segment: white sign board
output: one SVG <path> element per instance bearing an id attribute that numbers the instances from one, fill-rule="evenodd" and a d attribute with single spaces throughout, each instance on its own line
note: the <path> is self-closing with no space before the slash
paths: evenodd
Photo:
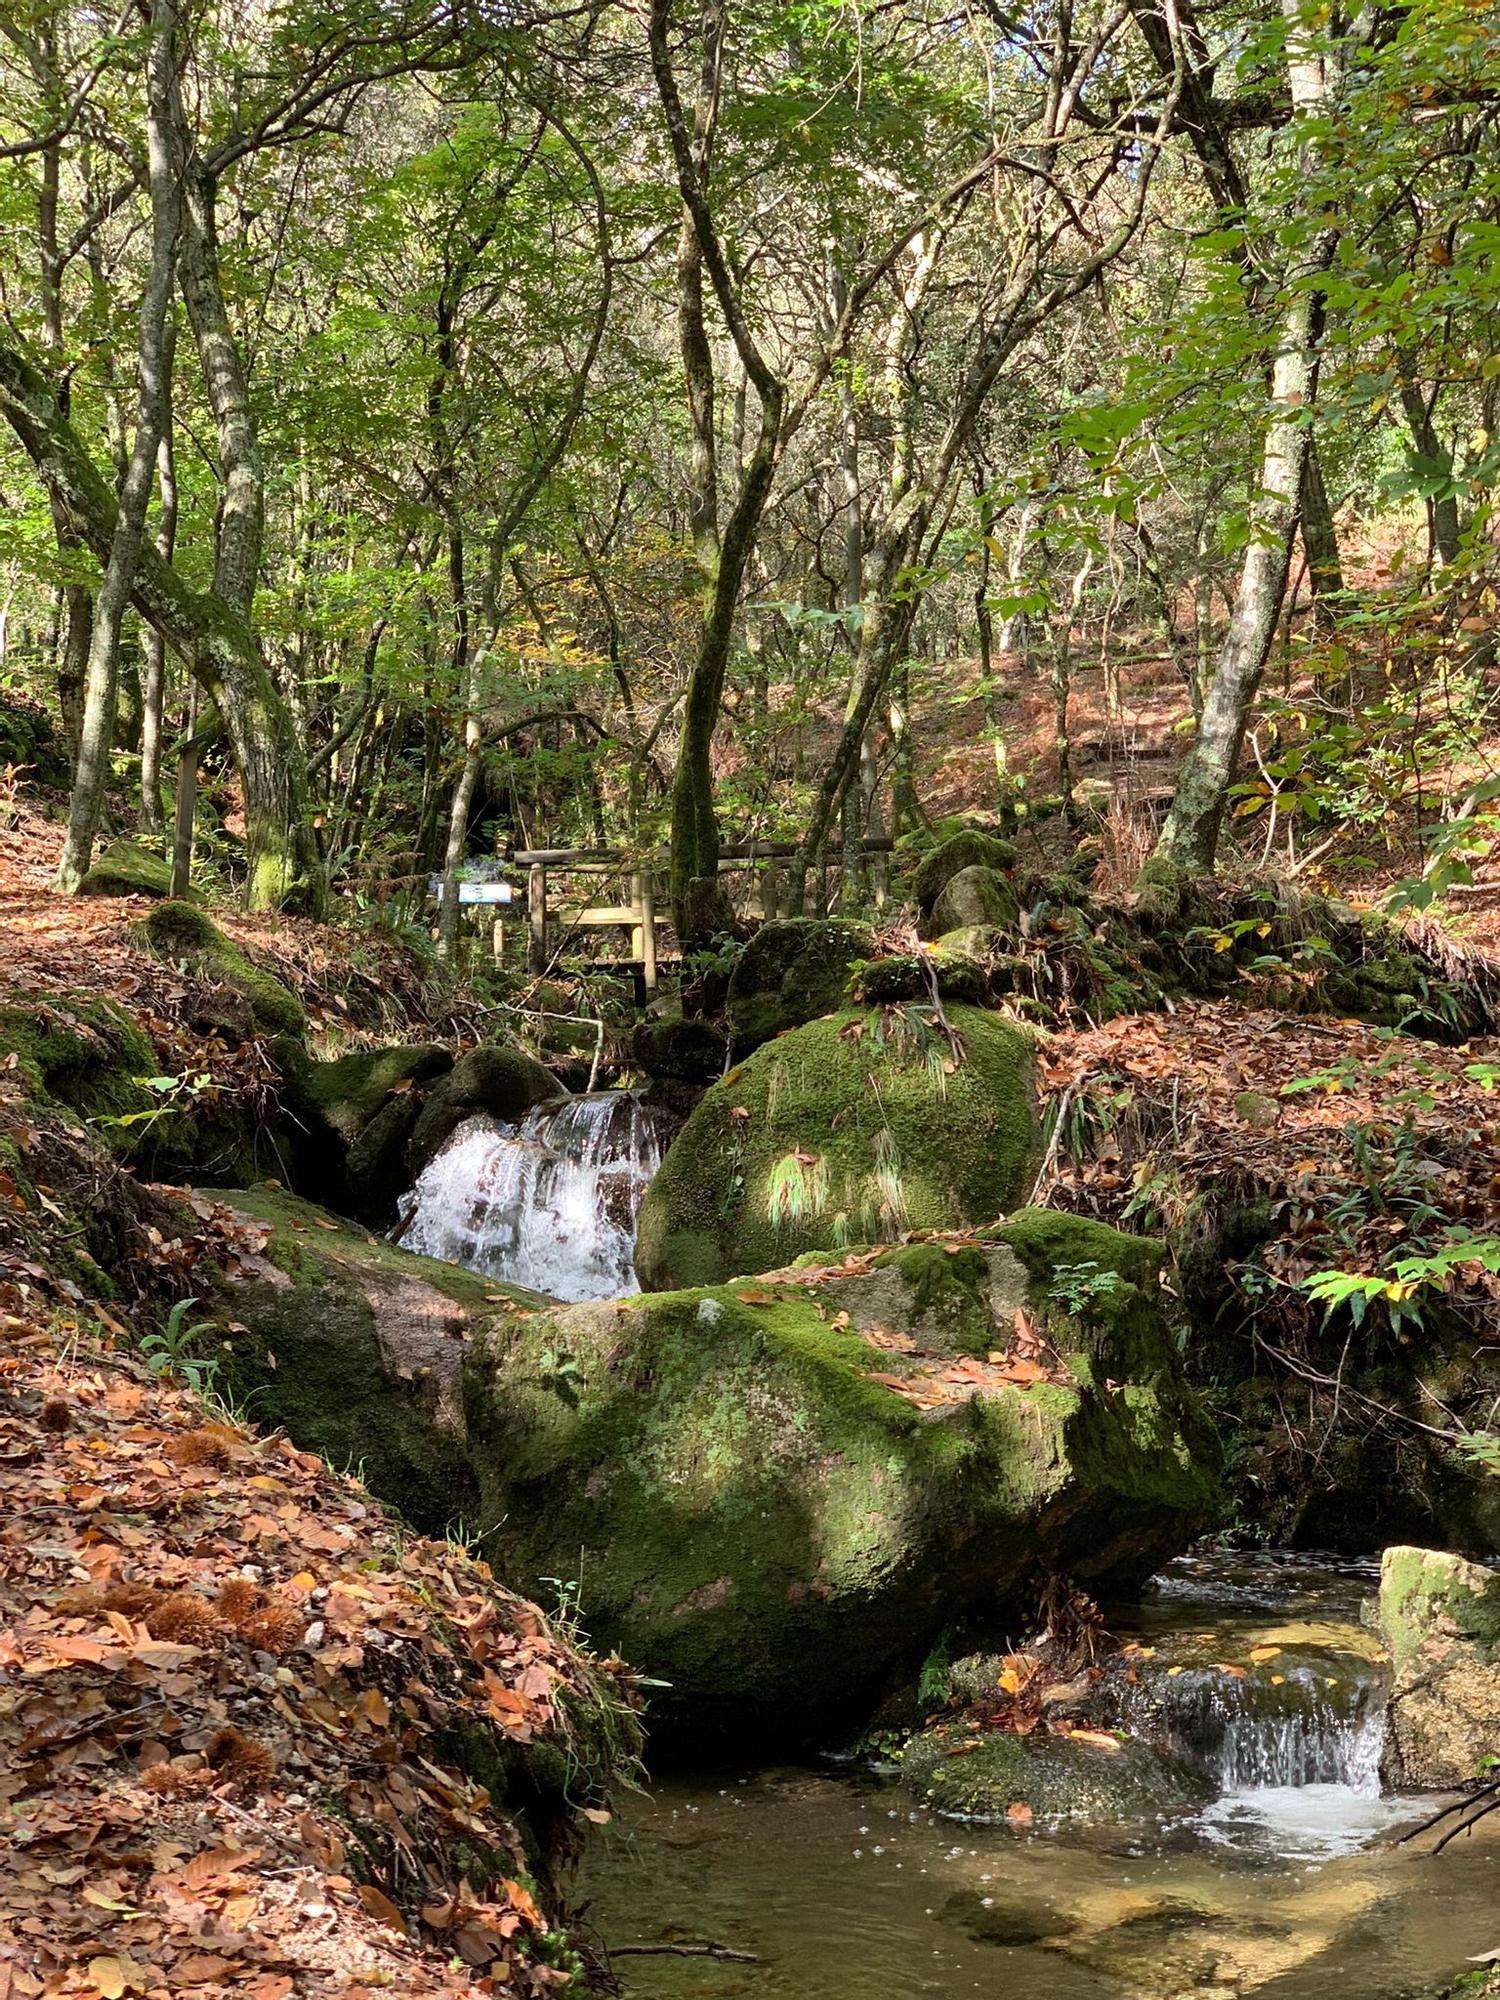
<path id="1" fill-rule="evenodd" d="M 509 905 L 513 899 L 513 885 L 506 882 L 481 882 L 459 881 L 458 886 L 458 899 L 461 905 Z"/>

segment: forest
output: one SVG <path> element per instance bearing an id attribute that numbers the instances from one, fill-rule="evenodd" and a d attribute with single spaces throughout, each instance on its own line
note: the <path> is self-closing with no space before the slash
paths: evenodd
<path id="1" fill-rule="evenodd" d="M 1478 2000 L 1500 1979 L 1500 8 L 1484 0 L 0 0 L 0 2000 L 480 1999 Z"/>

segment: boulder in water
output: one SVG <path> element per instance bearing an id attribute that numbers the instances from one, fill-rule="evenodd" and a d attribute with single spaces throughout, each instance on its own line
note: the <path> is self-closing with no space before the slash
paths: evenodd
<path id="1" fill-rule="evenodd" d="M 953 1623 L 978 1617 L 1002 1626 L 1038 1571 L 1061 1570 L 1095 1590 L 1133 1585 L 1190 1540 L 1216 1511 L 1215 1448 L 1186 1389 L 1156 1295 L 1157 1247 L 1076 1218 L 1026 1213 L 972 1241 L 911 1245 L 730 1285 L 491 1320 L 468 1348 L 464 1396 L 469 1445 L 495 1561 L 514 1579 L 576 1575 L 591 1634 L 669 1684 L 655 1705 L 659 1724 L 728 1745 L 814 1742 L 866 1718 L 871 1703 Z M 1065 1313 L 1057 1300 L 1057 1272 L 1082 1265 L 1102 1275 L 1097 1312 Z M 1056 1365 L 1013 1365 L 1019 1326 L 1045 1325 Z"/>
<path id="2" fill-rule="evenodd" d="M 538 1105 L 565 1095 L 551 1071 L 524 1050 L 491 1042 L 463 1053 L 447 1074 L 434 1084 L 416 1115 L 407 1149 L 407 1165 L 414 1174 L 420 1171 L 463 1121 L 480 1113 L 505 1122 L 515 1122 Z"/>
<path id="3" fill-rule="evenodd" d="M 737 957 L 729 982 L 726 1007 L 735 1059 L 743 1058 L 774 1036 L 838 1010 L 843 1004 L 852 965 L 869 957 L 874 938 L 866 925 L 841 919 L 787 918 L 764 923 Z"/>
<path id="4" fill-rule="evenodd" d="M 1075 1820 L 1095 1825 L 1162 1817 L 1206 1804 L 1217 1790 L 1213 1780 L 1199 1765 L 1134 1738 L 1117 1739 L 1102 1731 L 1056 1736 L 1043 1730 L 1024 1736 L 998 1729 L 977 1736 L 966 1718 L 940 1722 L 912 1738 L 902 1756 L 902 1781 L 938 1813 L 971 1820 L 1005 1823 L 1011 1808 L 1023 1806 L 1042 1821 Z"/>
<path id="5" fill-rule="evenodd" d="M 289 1037 L 275 1044 L 296 1129 L 292 1172 L 295 1186 L 316 1191 L 330 1205 L 361 1220 L 382 1225 L 394 1218 L 396 1200 L 408 1183 L 407 1148 L 421 1107 L 423 1089 L 453 1068 L 450 1051 L 429 1043 L 352 1051 L 332 1061 L 313 1060 Z"/>
<path id="6" fill-rule="evenodd" d="M 978 1008 L 952 1007 L 946 1017 L 958 1037 L 957 1053 L 932 1009 L 914 1005 L 847 1012 L 805 1025 L 767 1045 L 706 1093 L 671 1148 L 645 1199 L 638 1224 L 635 1269 L 647 1291 L 715 1283 L 732 1274 L 773 1269 L 805 1253 L 887 1240 L 912 1229 L 958 1228 L 990 1220 L 1026 1197 L 1038 1152 L 1033 1040 L 1026 1030 Z"/>
<path id="7" fill-rule="evenodd" d="M 1380 1627 L 1392 1657 L 1394 1679 L 1388 1715 L 1387 1762 L 1394 1777 L 1409 1784 L 1444 1788 L 1465 1784 L 1479 1775 L 1482 1759 L 1500 1753 L 1500 1573 L 1450 1553 L 1395 1545 L 1383 1554 L 1379 1602 Z"/>

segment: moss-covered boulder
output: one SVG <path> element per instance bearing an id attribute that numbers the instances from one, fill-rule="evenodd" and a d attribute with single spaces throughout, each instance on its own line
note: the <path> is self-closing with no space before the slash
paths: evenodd
<path id="1" fill-rule="evenodd" d="M 159 956 L 177 963 L 205 978 L 220 980 L 243 995 L 249 1004 L 257 1027 L 265 1034 L 305 1037 L 308 1022 L 302 1004 L 280 979 L 254 963 L 199 907 L 178 898 L 155 903 L 138 925 L 141 939 Z"/>
<path id="2" fill-rule="evenodd" d="M 219 1380 L 262 1431 L 282 1426 L 302 1448 L 317 1451 L 338 1471 L 351 1470 L 420 1530 L 440 1535 L 460 1520 L 474 1521 L 478 1489 L 470 1467 L 459 1386 L 464 1348 L 480 1321 L 511 1305 L 520 1310 L 545 1304 L 537 1297 L 444 1263 L 406 1253 L 313 1204 L 269 1187 L 199 1197 L 225 1208 L 246 1229 L 242 1254 L 227 1268 L 216 1302 L 224 1329 Z"/>
<path id="3" fill-rule="evenodd" d="M 1500 1755 L 1500 1573 L 1446 1552 L 1396 1545 L 1383 1552 L 1379 1601 L 1380 1626 L 1392 1658 L 1394 1679 L 1388 1712 L 1387 1767 L 1394 1780 L 1414 1785 L 1444 1787 L 1463 1785 L 1479 1775 L 1483 1759 Z"/>
<path id="4" fill-rule="evenodd" d="M 996 869 L 975 865 L 959 871 L 945 885 L 933 904 L 925 927 L 934 936 L 975 926 L 1002 928 L 1013 926 L 1019 918 L 1019 904 L 1014 889 L 1006 877 Z"/>
<path id="5" fill-rule="evenodd" d="M 452 1053 L 437 1044 L 406 1044 L 350 1051 L 334 1060 L 311 1059 L 293 1038 L 281 1038 L 273 1046 L 284 1080 L 284 1092 L 295 1130 L 291 1177 L 296 1190 L 316 1195 L 342 1212 L 379 1225 L 393 1220 L 397 1199 L 414 1178 L 407 1153 L 428 1089 L 453 1069 Z"/>
<path id="6" fill-rule="evenodd" d="M 1026 1736 L 999 1731 L 978 1734 L 963 1716 L 919 1732 L 902 1753 L 902 1781 L 924 1802 L 943 1815 L 983 1822 L 1005 1822 L 1012 1808 L 1024 1807 L 1039 1820 L 1054 1823 L 1070 1821 L 1098 1825 L 1164 1818 L 1205 1804 L 1214 1796 L 1216 1784 L 1200 1766 L 1136 1739 L 1093 1730 L 1083 1734 L 1052 1734 L 1042 1730 Z"/>
<path id="7" fill-rule="evenodd" d="M 131 840 L 120 840 L 111 844 L 97 856 L 80 885 L 83 895 L 119 897 L 137 895 L 158 899 L 169 898 L 171 890 L 171 864 L 161 855 Z M 197 901 L 196 894 L 190 890 L 187 900 Z"/>
<path id="8" fill-rule="evenodd" d="M 1002 873 L 1014 867 L 1018 853 L 1012 842 L 998 835 L 969 825 L 943 840 L 924 855 L 917 866 L 912 879 L 911 892 L 924 915 L 930 915 L 940 896 L 952 880 L 962 872 L 975 867 Z"/>
<path id="9" fill-rule="evenodd" d="M 788 918 L 764 923 L 737 958 L 729 982 L 726 1007 L 734 1057 L 742 1058 L 776 1035 L 836 1011 L 843 1003 L 852 964 L 868 957 L 874 945 L 870 930 L 862 924 L 838 919 Z"/>
<path id="10" fill-rule="evenodd" d="M 517 1121 L 537 1105 L 564 1094 L 551 1070 L 525 1051 L 505 1044 L 485 1044 L 464 1053 L 431 1087 L 424 1100 L 413 1102 L 414 1119 L 406 1149 L 406 1166 L 414 1177 L 466 1118 L 483 1113 L 507 1123 Z"/>
<path id="11" fill-rule="evenodd" d="M 851 981 L 851 1000 L 866 1005 L 928 999 L 935 983 L 940 999 L 960 1004 L 981 1005 L 990 995 L 990 977 L 984 962 L 966 952 L 950 950 L 941 944 L 926 952 L 897 953 L 867 962 L 856 970 Z"/>
<path id="12" fill-rule="evenodd" d="M 958 1227 L 992 1219 L 1025 1198 L 1038 1153 L 1033 1048 L 1028 1032 L 976 1008 L 952 1007 L 946 1015 L 959 1040 L 956 1051 L 931 1009 L 913 1005 L 842 1013 L 804 1025 L 763 1048 L 706 1093 L 671 1148 L 648 1193 L 637 1224 L 636 1274 L 647 1291 L 717 1282 L 733 1273 L 773 1269 L 808 1251 L 891 1238 L 906 1230 Z"/>
<path id="13" fill-rule="evenodd" d="M 729 1045 L 722 1031 L 709 1022 L 673 1015 L 643 1022 L 635 1030 L 630 1050 L 635 1064 L 651 1078 L 673 1083 L 708 1085 L 723 1073 Z"/>
<path id="14" fill-rule="evenodd" d="M 146 1083 L 159 1067 L 149 1041 L 127 1014 L 113 1002 L 94 996 L 37 996 L 15 998 L 0 1007 L 0 1061 L 18 1070 L 28 1094 L 64 1108 L 92 1126 L 96 1136 L 113 1152 L 129 1151 L 132 1124 L 160 1103 Z"/>
<path id="15" fill-rule="evenodd" d="M 1024 1214 L 974 1240 L 878 1251 L 735 1285 L 490 1319 L 467 1350 L 463 1385 L 469 1447 L 495 1563 L 520 1584 L 539 1576 L 577 1577 L 590 1633 L 669 1684 L 656 1702 L 658 1721 L 740 1746 L 755 1741 L 807 1742 L 861 1721 L 888 1684 L 913 1671 L 940 1632 L 972 1620 L 1003 1632 L 1018 1596 L 1049 1571 L 1067 1572 L 1095 1590 L 1135 1584 L 1214 1516 L 1216 1451 L 1181 1383 L 1175 1346 L 1156 1304 L 1157 1247 L 1072 1218 Z M 1102 1274 L 1099 1311 L 1068 1312 L 1068 1271 Z M 1025 1366 L 1026 1328 L 1045 1328 L 1052 1362 Z"/>

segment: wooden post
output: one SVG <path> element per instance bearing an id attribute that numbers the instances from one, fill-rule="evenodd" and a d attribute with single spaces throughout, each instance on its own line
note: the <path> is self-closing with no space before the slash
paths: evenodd
<path id="1" fill-rule="evenodd" d="M 546 892 L 547 872 L 544 864 L 534 862 L 528 870 L 528 916 L 530 931 L 530 970 L 536 974 L 544 973 L 547 963 L 546 930 Z"/>
<path id="2" fill-rule="evenodd" d="M 198 695 L 196 682 L 189 681 L 185 721 L 186 739 L 180 757 L 177 780 L 171 861 L 170 892 L 172 897 L 180 899 L 188 896 L 191 880 L 197 781 L 200 746 L 197 735 Z"/>
<path id="3" fill-rule="evenodd" d="M 657 947 L 654 904 L 654 885 L 649 867 L 635 877 L 635 900 L 641 915 L 640 927 L 642 942 L 641 958 L 643 971 L 643 983 L 648 997 L 655 992 L 657 984 Z"/>
<path id="4" fill-rule="evenodd" d="M 494 964 L 498 967 L 503 965 L 504 953 L 504 921 L 497 917 L 493 922 L 491 935 L 492 955 Z"/>

